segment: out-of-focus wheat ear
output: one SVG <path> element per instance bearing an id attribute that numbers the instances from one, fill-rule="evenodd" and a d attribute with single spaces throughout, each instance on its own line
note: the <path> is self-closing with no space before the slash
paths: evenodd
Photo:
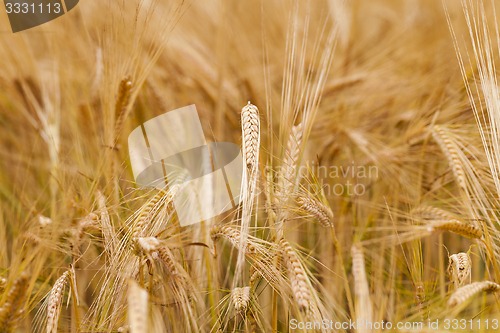
<path id="1" fill-rule="evenodd" d="M 300 196 L 297 201 L 301 208 L 312 215 L 320 222 L 322 226 L 327 227 L 333 227 L 333 219 L 334 215 L 331 209 L 322 203 L 317 200 L 310 198 L 306 196 Z"/>
<path id="2" fill-rule="evenodd" d="M 140 252 L 148 255 L 155 251 L 159 248 L 160 244 L 159 240 L 155 237 L 140 237 L 135 239 L 137 248 Z"/>
<path id="3" fill-rule="evenodd" d="M 426 205 L 421 205 L 411 211 L 412 215 L 417 216 L 423 219 L 438 220 L 445 220 L 454 219 L 457 217 L 452 213 L 447 211 L 439 208 Z"/>
<path id="4" fill-rule="evenodd" d="M 114 227 L 111 221 L 108 209 L 107 210 L 106 198 L 102 192 L 96 190 L 96 197 L 99 213 L 100 211 L 100 223 L 102 232 L 104 239 L 106 251 L 110 253 L 114 253 L 117 246 L 117 240 L 115 236 L 116 234 Z"/>
<path id="5" fill-rule="evenodd" d="M 57 279 L 50 293 L 47 305 L 47 320 L 46 333 L 57 333 L 57 329 L 59 320 L 60 312 L 63 300 L 64 290 L 67 284 L 70 277 L 71 271 L 66 271 Z"/>
<path id="6" fill-rule="evenodd" d="M 295 184 L 296 175 L 297 169 L 297 165 L 300 155 L 300 149 L 302 144 L 303 132 L 303 127 L 301 122 L 300 124 L 292 127 L 291 133 L 288 141 L 282 166 L 280 174 L 281 179 L 281 183 L 279 187 L 279 199 L 283 202 L 285 198 L 290 197 L 290 191 Z"/>
<path id="7" fill-rule="evenodd" d="M 128 115 L 130 108 L 130 100 L 133 84 L 129 77 L 125 77 L 120 81 L 117 98 L 115 104 L 115 140 L 121 131 L 125 120 Z"/>
<path id="8" fill-rule="evenodd" d="M 360 245 L 354 244 L 351 249 L 352 259 L 352 272 L 354 279 L 354 285 L 356 320 L 359 322 L 368 323 L 373 322 L 373 309 L 369 289 L 369 285 L 366 272 L 364 255 Z M 367 333 L 372 331 L 363 325 L 364 326 L 357 331 L 360 333 Z"/>
<path id="9" fill-rule="evenodd" d="M 248 308 L 250 300 L 250 288 L 251 287 L 248 286 L 244 287 L 237 287 L 232 289 L 231 294 L 231 299 L 237 313 L 241 315 L 245 314 Z"/>
<path id="10" fill-rule="evenodd" d="M 441 150 L 447 159 L 448 163 L 452 170 L 454 177 L 458 184 L 463 190 L 467 191 L 465 173 L 461 162 L 460 155 L 461 152 L 458 146 L 452 141 L 444 128 L 440 126 L 436 125 L 432 131 L 432 135 L 435 141 L 439 146 Z"/>
<path id="11" fill-rule="evenodd" d="M 259 112 L 258 108 L 249 101 L 247 105 L 242 108 L 241 116 L 243 156 L 245 164 L 249 170 L 256 170 L 258 162 L 259 157 L 260 135 L 260 125 Z"/>
<path id="12" fill-rule="evenodd" d="M 148 333 L 148 292 L 144 289 L 140 287 L 136 281 L 130 280 L 129 284 L 128 293 L 128 317 L 130 332 L 133 333 Z"/>
<path id="13" fill-rule="evenodd" d="M 449 262 L 448 271 L 450 279 L 454 288 L 457 289 L 470 282 L 471 278 L 471 271 L 472 265 L 470 256 L 466 253 L 462 252 L 461 253 L 453 254 L 449 257 Z"/>
<path id="14" fill-rule="evenodd" d="M 444 231 L 448 231 L 472 239 L 481 239 L 484 233 L 477 227 L 473 225 L 459 221 L 455 219 L 449 219 L 451 220 L 434 221 L 428 225 L 429 231 L 440 230 Z"/>
<path id="15" fill-rule="evenodd" d="M 301 311 L 306 313 L 310 310 L 311 296 L 307 280 L 307 275 L 305 270 L 301 263 L 299 258 L 296 252 L 286 240 L 282 238 L 278 243 L 283 254 L 283 258 L 286 264 L 293 295 Z"/>
<path id="16" fill-rule="evenodd" d="M 5 288 L 7 281 L 5 278 L 1 277 L 0 278 L 0 291 L 3 291 Z"/>
<path id="17" fill-rule="evenodd" d="M 14 328 L 15 323 L 18 318 L 25 298 L 28 285 L 28 274 L 22 273 L 20 277 L 15 280 L 13 284 L 9 290 L 6 300 L 3 305 L 0 309 L 0 332 L 12 332 Z"/>
<path id="18" fill-rule="evenodd" d="M 484 281 L 480 282 L 474 282 L 470 284 L 463 286 L 458 289 L 453 293 L 448 301 L 448 307 L 454 307 L 464 303 L 475 295 L 481 292 L 485 292 L 489 293 L 498 292 L 500 289 L 500 285 L 494 282 L 490 281 Z"/>

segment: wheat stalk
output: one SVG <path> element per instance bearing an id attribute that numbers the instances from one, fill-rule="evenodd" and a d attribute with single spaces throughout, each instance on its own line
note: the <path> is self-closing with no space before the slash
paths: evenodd
<path id="1" fill-rule="evenodd" d="M 470 284 L 461 287 L 454 292 L 451 296 L 448 302 L 448 307 L 454 307 L 461 304 L 465 303 L 469 299 L 475 295 L 481 292 L 485 292 L 489 293 L 496 292 L 500 290 L 500 285 L 494 282 L 488 281 L 483 281 L 481 282 L 474 282 Z"/>
<path id="2" fill-rule="evenodd" d="M 307 312 L 310 308 L 311 296 L 307 280 L 307 274 L 299 259 L 298 255 L 288 242 L 282 238 L 278 243 L 283 254 L 283 258 L 286 264 L 291 286 L 292 292 L 300 310 Z"/>
<path id="3" fill-rule="evenodd" d="M 333 219 L 334 215 L 330 208 L 325 205 L 317 200 L 310 198 L 306 196 L 302 196 L 298 198 L 298 202 L 301 208 L 312 215 L 325 227 L 333 227 Z"/>
<path id="4" fill-rule="evenodd" d="M 434 221 L 427 226 L 431 232 L 434 230 L 440 230 L 452 232 L 465 237 L 473 239 L 479 239 L 483 236 L 483 232 L 477 227 L 473 225 L 461 222 L 455 219 L 451 219 L 449 220 L 438 221 Z"/>
<path id="5" fill-rule="evenodd" d="M 448 271 L 450 278 L 455 289 L 457 289 L 465 284 L 468 279 L 470 284 L 471 274 L 471 269 L 472 265 L 470 256 L 466 253 L 462 252 L 460 253 L 451 255 L 449 258 L 449 262 Z"/>
<path id="6" fill-rule="evenodd" d="M 260 137 L 260 125 L 259 112 L 258 108 L 249 101 L 247 105 L 242 108 L 241 117 L 242 130 L 243 148 L 243 155 L 245 164 L 249 169 L 253 169 L 257 167 L 259 155 Z"/>
<path id="7" fill-rule="evenodd" d="M 57 329 L 64 292 L 64 289 L 67 284 L 71 274 L 71 271 L 68 270 L 61 275 L 56 281 L 52 289 L 48 300 L 47 311 L 47 320 L 46 333 L 57 333 Z"/>
<path id="8" fill-rule="evenodd" d="M 130 280 L 129 284 L 128 293 L 128 316 L 130 331 L 132 333 L 148 333 L 148 295 L 147 291 L 142 288 L 138 285 L 136 281 Z"/>
<path id="9" fill-rule="evenodd" d="M 14 281 L 14 283 L 11 288 L 10 288 L 5 301 L 3 305 L 0 309 L 0 332 L 11 332 L 13 328 L 15 322 L 19 316 L 24 299 L 26 295 L 28 284 L 28 278 L 26 273 L 22 273 L 20 277 Z"/>

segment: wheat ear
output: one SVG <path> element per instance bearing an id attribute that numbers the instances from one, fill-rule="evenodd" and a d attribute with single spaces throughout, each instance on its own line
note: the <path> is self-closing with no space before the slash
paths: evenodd
<path id="1" fill-rule="evenodd" d="M 248 168 L 251 169 L 256 168 L 258 161 L 259 154 L 260 136 L 260 125 L 259 112 L 258 108 L 249 101 L 247 105 L 242 108 L 241 117 L 244 161 Z"/>
<path id="2" fill-rule="evenodd" d="M 457 289 L 462 286 L 468 281 L 470 284 L 471 274 L 471 269 L 472 265 L 470 256 L 466 253 L 462 252 L 460 253 L 451 255 L 449 258 L 449 262 L 448 271 L 450 278 L 455 289 Z"/>
<path id="3" fill-rule="evenodd" d="M 11 332 L 13 329 L 14 323 L 18 317 L 21 310 L 21 306 L 26 295 L 28 280 L 27 274 L 23 273 L 19 278 L 15 280 L 12 286 L 9 290 L 6 300 L 3 305 L 0 309 L 0 332 Z"/>
<path id="4" fill-rule="evenodd" d="M 488 281 L 483 281 L 481 282 L 475 282 L 464 286 L 456 290 L 451 296 L 448 302 L 448 307 L 453 307 L 464 303 L 472 297 L 477 294 L 481 292 L 485 292 L 489 293 L 496 292 L 500 290 L 500 285 L 494 282 Z"/>
<path id="5" fill-rule="evenodd" d="M 168 207 L 172 201 L 179 188 L 179 185 L 174 185 L 167 191 L 161 190 L 152 197 L 146 204 L 141 207 L 140 212 L 133 227 L 132 232 L 132 238 L 135 239 L 141 237 L 148 224 L 156 213 L 159 205 Z"/>
<path id="6" fill-rule="evenodd" d="M 465 173 L 463 167 L 461 163 L 460 156 L 461 151 L 457 146 L 450 138 L 443 127 L 435 125 L 433 129 L 432 135 L 436 143 L 437 143 L 447 159 L 450 166 L 452 170 L 454 176 L 458 184 L 462 189 L 466 190 L 466 182 Z"/>
<path id="7" fill-rule="evenodd" d="M 283 254 L 283 258 L 286 263 L 288 273 L 291 285 L 292 292 L 297 303 L 301 311 L 307 312 L 310 308 L 311 297 L 309 287 L 307 281 L 307 274 L 299 259 L 298 255 L 288 242 L 282 238 L 278 243 Z"/>
<path id="8" fill-rule="evenodd" d="M 215 243 L 218 239 L 222 237 L 228 241 L 238 250 L 240 246 L 241 234 L 239 230 L 226 226 L 220 225 L 216 225 L 211 228 L 210 234 L 212 239 Z M 245 252 L 251 254 L 256 252 L 255 247 L 249 242 L 247 242 Z"/>
<path id="9" fill-rule="evenodd" d="M 283 203 L 290 195 L 290 190 L 292 186 L 295 182 L 295 178 L 297 169 L 297 165 L 300 154 L 300 149 L 302 142 L 303 132 L 303 128 L 302 123 L 292 127 L 291 133 L 287 144 L 287 148 L 285 154 L 280 175 L 281 176 L 278 197 Z"/>
<path id="10" fill-rule="evenodd" d="M 57 279 L 52 289 L 48 300 L 47 311 L 47 320 L 46 333 L 57 333 L 57 330 L 60 313 L 64 292 L 66 286 L 70 277 L 71 271 L 66 271 Z"/>
<path id="11" fill-rule="evenodd" d="M 473 225 L 461 222 L 455 219 L 451 219 L 449 220 L 437 221 L 433 221 L 433 223 L 429 224 L 429 230 L 431 231 L 436 230 L 440 230 L 452 232 L 465 237 L 473 239 L 480 239 L 483 235 L 482 231 L 477 227 Z"/>
<path id="12" fill-rule="evenodd" d="M 122 79 L 119 85 L 118 94 L 115 105 L 115 136 L 118 136 L 123 126 L 123 124 L 128 114 L 129 107 L 132 88 L 133 84 L 129 77 L 124 77 L 126 78 Z"/>
<path id="13" fill-rule="evenodd" d="M 250 288 L 251 287 L 248 286 L 244 287 L 237 287 L 232 289 L 231 294 L 231 299 L 236 311 L 241 315 L 245 314 L 248 308 L 250 300 Z"/>
<path id="14" fill-rule="evenodd" d="M 372 322 L 373 311 L 371 297 L 370 299 L 369 286 L 365 266 L 365 260 L 363 252 L 359 245 L 353 245 L 351 249 L 352 259 L 352 271 L 354 279 L 355 293 L 355 303 L 356 319 L 365 323 L 369 323 Z M 360 328 L 359 333 L 371 332 L 372 331 L 366 328 Z"/>
<path id="15" fill-rule="evenodd" d="M 412 210 L 412 214 L 415 215 L 419 216 L 424 219 L 439 220 L 444 220 L 455 219 L 455 215 L 445 210 L 439 208 L 426 205 L 422 205 Z"/>
<path id="16" fill-rule="evenodd" d="M 147 291 L 142 288 L 138 285 L 136 281 L 130 280 L 129 284 L 128 295 L 128 316 L 130 331 L 132 333 L 148 333 L 148 295 Z"/>
<path id="17" fill-rule="evenodd" d="M 301 208 L 312 215 L 325 227 L 333 227 L 333 219 L 334 215 L 330 208 L 325 205 L 317 200 L 304 196 L 298 197 L 298 202 Z"/>

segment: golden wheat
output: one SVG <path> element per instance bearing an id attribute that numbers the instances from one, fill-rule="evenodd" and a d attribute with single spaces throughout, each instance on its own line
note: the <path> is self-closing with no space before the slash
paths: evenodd
<path id="1" fill-rule="evenodd" d="M 480 282 L 474 282 L 470 284 L 461 287 L 454 292 L 450 297 L 448 301 L 448 307 L 454 307 L 464 303 L 472 297 L 477 294 L 481 292 L 485 292 L 490 293 L 496 292 L 500 290 L 500 285 L 494 282 L 488 281 L 484 281 Z"/>
<path id="2" fill-rule="evenodd" d="M 56 281 L 50 293 L 47 306 L 47 324 L 46 329 L 47 333 L 57 333 L 60 312 L 63 299 L 65 286 L 68 284 L 68 281 L 71 277 L 71 271 L 68 270 L 61 275 Z"/>

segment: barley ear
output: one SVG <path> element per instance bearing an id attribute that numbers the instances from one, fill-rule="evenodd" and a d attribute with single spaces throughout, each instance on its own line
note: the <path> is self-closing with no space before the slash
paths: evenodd
<path id="1" fill-rule="evenodd" d="M 254 169 L 257 167 L 259 156 L 260 134 L 260 126 L 259 111 L 257 107 L 249 102 L 248 104 L 242 108 L 241 117 L 242 130 L 243 148 L 243 156 L 246 166 L 250 169 Z"/>
<path id="2" fill-rule="evenodd" d="M 14 283 L 8 292 L 6 300 L 3 305 L 0 309 L 0 332 L 13 332 L 15 322 L 18 318 L 21 310 L 21 306 L 26 295 L 28 284 L 28 277 L 26 273 L 22 273 L 20 277 L 14 281 Z"/>
<path id="3" fill-rule="evenodd" d="M 148 295 L 147 291 L 142 288 L 138 285 L 136 281 L 130 280 L 129 284 L 128 293 L 128 318 L 130 330 L 131 333 L 148 333 Z"/>
<path id="4" fill-rule="evenodd" d="M 300 310 L 307 313 L 310 310 L 311 296 L 307 280 L 307 275 L 296 252 L 286 240 L 282 238 L 279 242 L 280 248 L 283 254 L 283 258 L 286 264 L 291 286 L 292 292 Z"/>
<path id="5" fill-rule="evenodd" d="M 483 237 L 483 232 L 477 227 L 471 224 L 465 223 L 455 219 L 449 219 L 451 220 L 433 221 L 429 226 L 430 231 L 437 230 L 447 231 L 472 239 L 479 239 Z"/>
<path id="6" fill-rule="evenodd" d="M 300 196 L 297 201 L 302 209 L 316 218 L 321 225 L 325 227 L 333 227 L 333 218 L 334 216 L 332 210 L 327 206 L 317 200 L 310 198 L 306 196 Z"/>
<path id="7" fill-rule="evenodd" d="M 233 288 L 231 292 L 231 299 L 236 311 L 243 316 L 248 308 L 250 300 L 250 286 L 240 288 L 240 287 Z"/>
<path id="8" fill-rule="evenodd" d="M 57 333 L 57 329 L 58 325 L 61 308 L 63 300 L 65 286 L 66 286 L 70 277 L 71 273 L 70 271 L 66 271 L 57 279 L 50 293 L 48 301 L 47 310 L 47 320 L 46 333 Z"/>
<path id="9" fill-rule="evenodd" d="M 481 292 L 485 292 L 490 293 L 496 292 L 500 290 L 500 285 L 494 282 L 488 281 L 483 281 L 481 282 L 474 282 L 459 288 L 452 294 L 448 302 L 448 307 L 454 307 L 464 303 L 477 294 Z"/>
<path id="10" fill-rule="evenodd" d="M 363 252 L 359 245 L 353 245 L 351 249 L 352 259 L 352 271 L 354 279 L 355 293 L 355 308 L 357 321 L 368 323 L 373 322 L 373 311 L 372 302 L 370 297 L 369 286 L 365 266 L 365 260 Z M 357 332 L 364 333 L 372 332 L 366 328 L 362 328 Z"/>
<path id="11" fill-rule="evenodd" d="M 466 253 L 462 252 L 457 254 L 452 254 L 449 258 L 448 274 L 455 290 L 470 282 L 471 276 L 471 269 L 472 265 L 470 256 Z"/>

